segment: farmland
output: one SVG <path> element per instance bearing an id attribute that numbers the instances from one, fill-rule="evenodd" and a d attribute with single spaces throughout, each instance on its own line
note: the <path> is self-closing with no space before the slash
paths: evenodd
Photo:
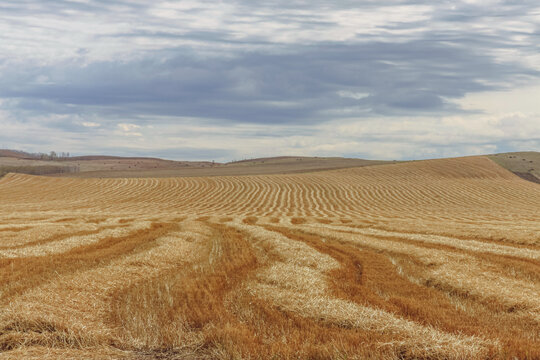
<path id="1" fill-rule="evenodd" d="M 0 359 L 37 358 L 158 359 L 291 359 L 304 358 L 383 359 L 414 358 L 445 359 L 540 359 L 540 185 L 521 179 L 484 156 L 368 166 L 304 173 L 198 177 L 128 178 L 58 178 L 9 173 L 0 180 Z"/>
<path id="2" fill-rule="evenodd" d="M 69 157 L 52 160 L 40 160 L 27 153 L 19 153 L 8 150 L 0 150 L 0 177 L 9 172 L 36 175 L 42 175 L 89 178 L 152 178 L 175 177 L 195 177 L 245 175 L 280 174 L 306 172 L 375 165 L 392 163 L 388 161 L 369 160 L 350 158 L 334 158 L 287 156 L 244 160 L 225 163 L 220 163 L 205 161 L 178 161 L 141 157 L 89 156 Z"/>

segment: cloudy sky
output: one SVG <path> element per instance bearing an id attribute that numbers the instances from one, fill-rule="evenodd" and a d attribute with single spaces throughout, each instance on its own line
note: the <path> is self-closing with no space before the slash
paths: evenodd
<path id="1" fill-rule="evenodd" d="M 292 155 L 342 156 L 385 159 L 428 158 L 523 150 L 540 150 L 540 3 L 536 0 L 476 0 L 454 1 L 361 0 L 177 1 L 107 0 L 1 0 L 0 5 L 0 147 L 34 151 L 68 151 L 74 154 L 148 155 L 177 159 L 212 159 L 219 161 L 265 156 Z"/>

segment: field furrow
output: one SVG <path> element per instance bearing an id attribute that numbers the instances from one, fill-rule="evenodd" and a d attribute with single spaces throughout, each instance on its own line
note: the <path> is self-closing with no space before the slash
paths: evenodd
<path id="1" fill-rule="evenodd" d="M 9 174 L 0 179 L 0 359 L 34 358 L 157 359 L 315 359 L 540 359 L 540 186 L 520 179 L 482 156 L 392 164 L 299 174 L 170 178 L 91 179 L 55 178 Z"/>

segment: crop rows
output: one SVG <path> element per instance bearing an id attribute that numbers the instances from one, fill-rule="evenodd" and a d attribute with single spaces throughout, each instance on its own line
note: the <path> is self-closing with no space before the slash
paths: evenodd
<path id="1" fill-rule="evenodd" d="M 520 179 L 483 157 L 466 158 L 417 162 L 288 175 L 147 179 L 56 179 L 9 173 L 0 184 L 0 358 L 124 358 L 128 359 L 241 358 L 421 358 L 458 359 L 481 358 L 540 358 L 540 186 Z"/>

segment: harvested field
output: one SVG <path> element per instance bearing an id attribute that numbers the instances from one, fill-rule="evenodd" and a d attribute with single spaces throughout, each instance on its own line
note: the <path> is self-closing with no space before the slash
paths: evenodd
<path id="1" fill-rule="evenodd" d="M 297 174 L 169 178 L 81 179 L 9 174 L 0 180 L 0 359 L 36 358 L 155 359 L 335 359 L 540 359 L 540 185 L 523 180 L 485 157 L 469 157 L 362 167 Z"/>

